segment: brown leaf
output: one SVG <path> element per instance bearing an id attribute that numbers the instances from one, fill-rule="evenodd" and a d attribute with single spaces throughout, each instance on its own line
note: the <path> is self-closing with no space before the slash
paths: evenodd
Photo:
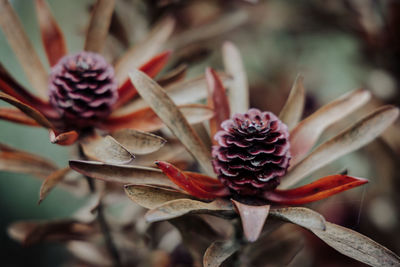
<path id="1" fill-rule="evenodd" d="M 292 167 L 299 163 L 306 155 L 316 143 L 321 134 L 327 127 L 343 118 L 367 102 L 370 98 L 370 94 L 368 91 L 360 89 L 361 90 L 356 90 L 346 94 L 322 107 L 311 115 L 302 121 L 291 131 L 289 140 L 292 148 L 290 149 L 292 157 L 291 162 Z"/>
<path id="2" fill-rule="evenodd" d="M 376 110 L 336 136 L 322 144 L 297 165 L 289 171 L 287 175 L 282 179 L 279 189 L 285 189 L 295 184 L 307 175 L 333 161 L 340 157 L 360 148 L 373 140 L 377 137 L 397 119 L 399 112 L 398 108 L 390 106 L 385 106 Z"/>
<path id="3" fill-rule="evenodd" d="M 208 175 L 213 175 L 214 173 L 211 163 L 211 156 L 198 136 L 180 111 L 166 93 L 159 85 L 144 74 L 142 72 L 133 70 L 130 75 L 132 83 L 133 83 L 142 97 L 147 101 L 149 105 L 165 124 L 178 138 L 187 149 L 198 161 L 200 165 Z"/>
<path id="4" fill-rule="evenodd" d="M 58 183 L 62 181 L 67 174 L 71 169 L 69 167 L 65 167 L 67 168 L 60 169 L 50 174 L 43 182 L 40 189 L 40 192 L 38 204 L 42 204 L 41 203 L 47 196 L 50 192 Z"/>
<path id="5" fill-rule="evenodd" d="M 39 57 L 25 32 L 19 19 L 8 0 L 0 0 L 0 26 L 10 46 L 13 50 L 23 69 L 28 79 L 32 85 L 43 97 L 47 96 L 48 76 L 46 71 L 39 58 Z"/>
<path id="6" fill-rule="evenodd" d="M 50 9 L 45 0 L 36 0 L 35 3 L 37 16 L 43 44 L 50 66 L 54 66 L 58 61 L 61 58 L 67 53 L 67 49 L 66 44 L 63 33 L 60 28 L 57 22 L 52 14 Z"/>
<path id="7" fill-rule="evenodd" d="M 203 266 L 206 267 L 216 267 L 220 266 L 223 262 L 233 254 L 241 248 L 240 243 L 230 240 L 227 241 L 216 241 L 210 245 L 207 249 L 204 255 L 203 260 Z"/>
<path id="8" fill-rule="evenodd" d="M 0 110 L 0 119 L 2 119 L 13 122 L 31 126 L 39 126 L 37 122 L 26 115 L 21 111 L 17 109 L 11 108 L 1 107 Z"/>
<path id="9" fill-rule="evenodd" d="M 231 108 L 231 114 L 238 113 L 244 113 L 248 111 L 249 107 L 249 89 L 246 71 L 245 70 L 240 52 L 234 44 L 230 42 L 225 42 L 222 48 L 223 57 L 224 65 L 226 71 L 233 79 L 229 87 L 228 93 L 229 101 Z"/>
<path id="10" fill-rule="evenodd" d="M 238 201 L 232 200 L 232 201 L 235 206 L 237 212 L 240 216 L 242 224 L 244 235 L 248 242 L 255 242 L 260 235 L 270 210 L 270 205 L 256 206 L 251 205 L 247 205 Z"/>
<path id="11" fill-rule="evenodd" d="M 131 129 L 123 129 L 112 133 L 113 138 L 114 138 L 123 146 L 129 151 L 133 154 L 139 154 L 137 155 L 148 154 L 154 152 L 160 149 L 165 144 L 166 140 L 158 136 L 153 134 L 135 130 Z"/>
<path id="12" fill-rule="evenodd" d="M 145 185 L 124 185 L 125 192 L 131 200 L 140 205 L 148 209 L 152 209 L 157 207 L 169 201 L 179 199 L 187 199 L 192 197 L 180 191 L 164 188 Z"/>
<path id="13" fill-rule="evenodd" d="M 400 266 L 400 257 L 385 247 L 377 243 L 369 238 L 354 231 L 332 223 L 327 222 L 325 230 L 312 229 L 311 231 L 331 247 L 343 254 L 371 266 L 381 267 L 382 266 Z"/>
<path id="14" fill-rule="evenodd" d="M 305 100 L 305 90 L 303 84 L 303 76 L 298 75 L 291 89 L 290 93 L 286 102 L 279 115 L 279 119 L 287 125 L 289 130 L 296 126 L 302 117 Z"/>
<path id="15" fill-rule="evenodd" d="M 303 227 L 312 230 L 312 229 L 323 230 L 326 228 L 326 223 L 324 217 L 320 214 L 314 211 L 307 208 L 299 207 L 290 207 L 286 208 L 272 208 L 269 213 L 271 217 L 286 221 Z"/>
<path id="16" fill-rule="evenodd" d="M 71 160 L 70 163 L 70 167 L 74 170 L 84 175 L 92 178 L 99 179 L 104 181 L 109 182 L 124 184 L 131 184 L 154 185 L 165 186 L 178 189 L 178 187 L 165 176 L 160 170 L 153 168 L 137 166 L 125 165 L 117 165 L 107 164 L 96 162 L 87 161 Z"/>
<path id="17" fill-rule="evenodd" d="M 165 87 L 169 85 L 174 84 L 184 79 L 188 66 L 185 64 L 180 64 L 180 65 L 170 71 L 158 79 L 157 78 L 157 82 L 160 86 Z"/>
<path id="18" fill-rule="evenodd" d="M 231 217 L 233 214 L 233 209 L 232 205 L 229 201 L 222 199 L 217 199 L 209 203 L 196 200 L 186 199 L 178 199 L 169 201 L 155 208 L 150 210 L 146 213 L 145 217 L 148 222 L 153 222 L 173 219 L 187 214 L 210 214 L 215 216 L 224 217 Z"/>
<path id="19" fill-rule="evenodd" d="M 132 70 L 137 68 L 144 63 L 150 59 L 154 56 L 163 48 L 166 41 L 172 33 L 175 25 L 175 21 L 171 17 L 167 17 L 159 22 L 152 30 L 144 40 L 138 44 L 131 48 L 116 62 L 115 67 L 115 71 L 117 80 L 119 84 L 122 84 L 128 76 L 128 73 Z"/>
<path id="20" fill-rule="evenodd" d="M 89 28 L 87 32 L 86 37 L 84 48 L 85 51 L 89 51 L 97 53 L 101 53 L 103 49 L 106 39 L 111 21 L 112 15 L 114 10 L 115 0 L 97 0 L 90 20 Z"/>
<path id="21" fill-rule="evenodd" d="M 80 144 L 83 152 L 86 157 L 91 160 L 99 161 L 112 164 L 126 164 L 130 162 L 134 159 L 134 155 L 126 148 L 117 141 L 111 136 L 107 136 L 103 137 L 96 134 L 91 136 L 84 139 Z"/>

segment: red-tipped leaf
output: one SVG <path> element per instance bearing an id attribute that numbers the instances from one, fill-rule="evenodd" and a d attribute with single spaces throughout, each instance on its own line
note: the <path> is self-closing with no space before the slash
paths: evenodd
<path id="1" fill-rule="evenodd" d="M 324 177 L 316 181 L 304 186 L 299 187 L 294 189 L 286 190 L 276 190 L 264 193 L 264 198 L 273 202 L 281 204 L 293 205 L 296 204 L 304 204 L 320 200 L 341 192 L 364 184 L 368 182 L 368 180 L 344 175 L 337 174 Z"/>
<path id="2" fill-rule="evenodd" d="M 216 179 L 203 174 L 191 172 L 184 172 L 184 173 L 191 181 L 193 183 L 204 191 L 209 192 L 215 195 L 216 196 L 222 197 L 230 195 L 230 192 L 228 188 L 223 185 L 220 181 Z"/>
<path id="3" fill-rule="evenodd" d="M 149 76 L 153 78 L 161 71 L 166 64 L 171 54 L 171 51 L 164 51 L 154 57 L 146 63 L 139 68 L 143 72 Z M 120 87 L 118 90 L 119 99 L 115 105 L 115 107 L 119 107 L 123 105 L 135 96 L 137 95 L 137 91 L 130 81 L 130 79 L 126 79 L 124 83 Z"/>

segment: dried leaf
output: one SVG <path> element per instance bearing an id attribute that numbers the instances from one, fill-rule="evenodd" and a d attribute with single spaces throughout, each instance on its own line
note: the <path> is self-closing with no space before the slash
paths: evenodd
<path id="1" fill-rule="evenodd" d="M 0 99 L 1 99 L 16 107 L 28 116 L 36 121 L 37 123 L 46 128 L 53 128 L 52 124 L 48 121 L 46 117 L 42 115 L 39 111 L 25 104 L 13 97 L 7 94 L 0 92 Z"/>
<path id="2" fill-rule="evenodd" d="M 291 153 L 292 157 L 291 162 L 291 166 L 297 165 L 306 155 L 315 144 L 322 133 L 327 127 L 343 118 L 367 102 L 370 98 L 370 94 L 368 91 L 359 89 L 346 94 L 324 106 L 302 121 L 291 131 L 289 140 L 291 145 Z"/>
<path id="3" fill-rule="evenodd" d="M 225 91 L 226 91 L 221 81 L 215 71 L 211 68 L 207 68 L 205 76 L 206 76 L 207 86 L 209 94 L 208 101 L 209 106 L 214 109 L 215 115 L 210 121 L 210 135 L 213 136 L 221 129 L 221 124 L 224 120 L 229 119 L 230 115 L 230 110 L 228 98 Z"/>
<path id="4" fill-rule="evenodd" d="M 227 259 L 233 254 L 241 248 L 239 247 L 241 247 L 239 243 L 231 240 L 227 241 L 216 241 L 210 245 L 207 249 L 204 255 L 203 260 L 203 266 L 206 267 L 217 267 L 219 266 Z"/>
<path id="5" fill-rule="evenodd" d="M 54 66 L 58 61 L 61 58 L 67 53 L 67 49 L 66 44 L 63 33 L 60 28 L 51 11 L 48 5 L 45 0 L 36 0 L 35 3 L 37 16 L 43 44 L 50 66 Z"/>
<path id="6" fill-rule="evenodd" d="M 159 85 L 144 74 L 142 72 L 133 70 L 130 75 L 132 82 L 138 90 L 143 99 L 147 101 L 149 105 L 166 125 L 178 138 L 187 149 L 198 161 L 200 165 L 208 175 L 213 175 L 214 173 L 211 164 L 211 156 L 200 139 L 183 115 L 165 92 Z"/>
<path id="7" fill-rule="evenodd" d="M 188 66 L 189 65 L 184 64 L 180 64 L 175 68 L 171 70 L 158 79 L 157 78 L 157 82 L 160 86 L 165 87 L 176 83 L 184 79 Z"/>
<path id="8" fill-rule="evenodd" d="M 51 143 L 66 146 L 71 145 L 75 143 L 78 139 L 79 138 L 79 134 L 75 131 L 74 130 L 66 132 L 60 133 L 55 132 L 54 130 L 50 130 L 49 133 L 49 135 Z"/>
<path id="9" fill-rule="evenodd" d="M 233 79 L 228 91 L 229 102 L 231 107 L 231 113 L 244 113 L 248 111 L 249 107 L 249 89 L 246 71 L 245 70 L 240 52 L 234 44 L 230 42 L 225 42 L 222 49 L 223 55 L 224 66 L 226 71 Z"/>
<path id="10" fill-rule="evenodd" d="M 153 186 L 143 185 L 124 185 L 125 192 L 131 200 L 140 205 L 148 209 L 152 209 L 165 203 L 172 200 L 181 199 L 187 199 L 192 197 L 184 193 L 166 188 L 162 188 Z"/>
<path id="11" fill-rule="evenodd" d="M 88 159 L 113 164 L 126 164 L 130 162 L 134 159 L 134 155 L 127 149 L 111 136 L 102 137 L 98 135 L 94 135 L 84 139 L 81 143 L 81 147 L 84 154 Z"/>
<path id="12" fill-rule="evenodd" d="M 19 19 L 8 0 L 0 0 L 0 26 L 10 46 L 13 50 L 21 65 L 28 79 L 32 85 L 43 97 L 47 96 L 47 92 L 48 78 L 47 73 L 39 58 L 39 57 L 25 32 Z"/>
<path id="13" fill-rule="evenodd" d="M 39 124 L 34 120 L 29 117 L 19 110 L 18 109 L 1 107 L 0 110 L 0 119 L 2 119 L 13 122 L 31 126 L 39 126 Z"/>
<path id="14" fill-rule="evenodd" d="M 168 179 L 160 170 L 153 168 L 138 166 L 105 164 L 103 163 L 87 161 L 72 160 L 69 162 L 71 168 L 76 171 L 84 175 L 92 178 L 99 179 L 104 181 L 109 182 L 124 184 L 130 184 L 155 185 L 166 186 L 179 189 L 175 184 Z"/>
<path id="15" fill-rule="evenodd" d="M 114 9 L 115 4 L 115 0 L 97 0 L 96 4 L 95 4 L 93 12 L 91 16 L 89 27 L 86 37 L 84 48 L 85 51 L 89 51 L 97 53 L 101 53 L 103 49 L 106 39 L 111 21 L 112 16 Z"/>
<path id="16" fill-rule="evenodd" d="M 38 204 L 42 204 L 41 203 L 47 196 L 50 192 L 58 183 L 62 181 L 67 174 L 71 169 L 69 167 L 65 167 L 67 168 L 60 169 L 50 174 L 43 182 L 40 189 L 40 192 Z"/>
<path id="17" fill-rule="evenodd" d="M 323 231 L 326 227 L 326 223 L 324 217 L 320 214 L 314 211 L 307 208 L 299 207 L 291 207 L 287 208 L 272 208 L 269 213 L 271 217 L 286 221 L 303 227 L 312 230 L 314 229 Z"/>
<path id="18" fill-rule="evenodd" d="M 312 229 L 311 231 L 331 247 L 343 254 L 371 266 L 381 267 L 382 266 L 400 266 L 400 257 L 391 251 L 367 237 L 360 234 L 354 231 L 332 223 L 327 222 L 325 230 Z"/>
<path id="19" fill-rule="evenodd" d="M 305 101 L 305 90 L 303 84 L 303 76 L 298 75 L 293 85 L 287 100 L 279 115 L 279 119 L 287 125 L 289 130 L 296 126 L 300 120 L 302 115 Z"/>
<path id="20" fill-rule="evenodd" d="M 112 266 L 113 263 L 111 258 L 110 258 L 109 254 L 102 250 L 97 246 L 90 242 L 86 241 L 70 241 L 66 246 L 69 251 L 76 257 L 84 261 L 84 262 L 88 262 L 94 266 Z"/>
<path id="21" fill-rule="evenodd" d="M 232 200 L 237 212 L 240 216 L 242 224 L 243 231 L 245 237 L 248 242 L 255 242 L 260 235 L 268 215 L 270 210 L 270 205 L 256 206 L 251 205 L 247 205 L 238 201 Z"/>
<path id="22" fill-rule="evenodd" d="M 118 83 L 121 84 L 128 78 L 128 73 L 132 70 L 137 68 L 158 53 L 163 47 L 166 41 L 172 33 L 174 28 L 175 22 L 172 18 L 168 17 L 159 22 L 152 30 L 146 38 L 146 39 L 141 42 L 130 49 L 118 60 L 115 66 L 116 76 Z"/>
<path id="23" fill-rule="evenodd" d="M 393 123 L 398 116 L 399 110 L 395 107 L 389 106 L 385 106 L 376 110 L 359 121 L 352 126 L 337 135 L 319 146 L 309 155 L 297 165 L 289 171 L 289 172 L 282 180 L 279 189 L 285 189 L 298 182 L 304 177 L 327 164 L 344 155 L 356 150 L 372 141 L 377 137 L 388 127 Z"/>
<path id="24" fill-rule="evenodd" d="M 114 138 L 131 153 L 140 155 L 144 154 L 148 154 L 156 151 L 163 147 L 166 141 L 165 139 L 159 136 L 153 134 L 135 130 L 131 129 L 123 129 L 112 133 L 112 137 Z"/>
<path id="25" fill-rule="evenodd" d="M 232 217 L 234 214 L 232 205 L 229 200 L 221 199 L 217 199 L 209 203 L 196 200 L 186 199 L 178 199 L 169 201 L 155 208 L 150 210 L 146 213 L 145 217 L 148 222 L 153 222 L 173 219 L 187 214 L 210 214 L 215 216 L 224 217 Z"/>

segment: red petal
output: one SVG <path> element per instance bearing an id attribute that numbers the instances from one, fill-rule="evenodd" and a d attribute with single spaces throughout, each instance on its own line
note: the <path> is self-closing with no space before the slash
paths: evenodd
<path id="1" fill-rule="evenodd" d="M 203 190 L 207 192 L 210 192 L 217 196 L 222 197 L 230 195 L 230 193 L 229 189 L 225 186 L 217 179 L 208 176 L 203 174 L 191 172 L 184 172 L 185 175 L 190 179 L 192 183 L 199 187 Z"/>
<path id="2" fill-rule="evenodd" d="M 208 99 L 208 103 L 213 110 L 214 108 L 215 114 L 214 118 L 210 120 L 210 128 L 211 136 L 214 136 L 217 131 L 220 130 L 220 126 L 222 122 L 230 117 L 230 112 L 229 101 L 224 87 L 222 82 L 215 71 L 211 68 L 206 68 L 206 74 L 207 86 L 209 95 Z M 213 142 L 217 142 L 214 140 L 213 138 Z"/>
<path id="3" fill-rule="evenodd" d="M 166 51 L 157 55 L 150 60 L 138 69 L 145 73 L 150 77 L 153 78 L 160 72 L 167 62 L 170 55 L 171 55 L 171 51 Z M 118 90 L 119 97 L 117 103 L 115 104 L 115 108 L 118 108 L 137 95 L 137 91 L 128 78 L 120 87 Z"/>
<path id="4" fill-rule="evenodd" d="M 39 124 L 34 120 L 29 117 L 19 110 L 10 108 L 0 108 L 0 118 L 5 120 L 32 126 L 39 126 Z"/>
<path id="5" fill-rule="evenodd" d="M 368 180 L 360 178 L 353 177 L 345 175 L 338 174 L 324 177 L 312 183 L 298 188 L 287 190 L 277 190 L 264 193 L 264 198 L 273 202 L 281 204 L 304 204 L 320 200 L 341 192 L 364 184 L 368 182 Z"/>
<path id="6" fill-rule="evenodd" d="M 155 161 L 156 165 L 162 170 L 164 174 L 168 176 L 171 180 L 172 181 L 181 188 L 193 196 L 196 197 L 203 199 L 214 199 L 218 196 L 210 192 L 208 192 L 204 190 L 197 185 L 197 183 L 193 183 L 189 176 L 185 175 L 185 173 L 173 165 L 169 163 L 160 161 Z"/>
<path id="7" fill-rule="evenodd" d="M 78 139 L 79 138 L 79 134 L 75 131 L 71 131 L 67 132 L 59 133 L 54 132 L 54 130 L 50 130 L 49 134 L 51 142 L 56 144 L 65 146 L 74 144 Z"/>
<path id="8" fill-rule="evenodd" d="M 45 49 L 46 55 L 51 66 L 55 65 L 61 57 L 65 55 L 67 51 L 65 40 L 62 32 L 56 21 L 53 16 L 45 0 L 36 0 L 36 10 L 40 29 L 43 45 Z"/>

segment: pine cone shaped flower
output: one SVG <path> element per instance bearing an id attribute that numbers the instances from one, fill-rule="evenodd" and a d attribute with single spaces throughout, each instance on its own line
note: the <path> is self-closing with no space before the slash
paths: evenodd
<path id="1" fill-rule="evenodd" d="M 219 145 L 213 146 L 212 152 L 214 169 L 222 183 L 228 187 L 233 191 L 241 195 L 256 195 L 268 190 L 273 190 L 279 185 L 280 179 L 286 172 L 289 165 L 290 157 L 288 136 L 289 137 L 287 126 L 283 123 L 271 112 L 262 112 L 257 109 L 250 109 L 246 114 L 235 114 L 232 119 L 226 120 L 221 124 L 222 129 L 214 137 Z"/>
<path id="2" fill-rule="evenodd" d="M 104 58 L 98 54 L 90 52 L 82 52 L 65 56 L 52 68 L 49 83 L 49 93 L 50 101 L 63 117 L 68 125 L 77 128 L 83 128 L 93 126 L 101 120 L 108 116 L 112 110 L 112 105 L 116 102 L 118 95 L 117 88 L 117 84 L 114 78 L 114 71 L 112 66 L 106 62 Z"/>

